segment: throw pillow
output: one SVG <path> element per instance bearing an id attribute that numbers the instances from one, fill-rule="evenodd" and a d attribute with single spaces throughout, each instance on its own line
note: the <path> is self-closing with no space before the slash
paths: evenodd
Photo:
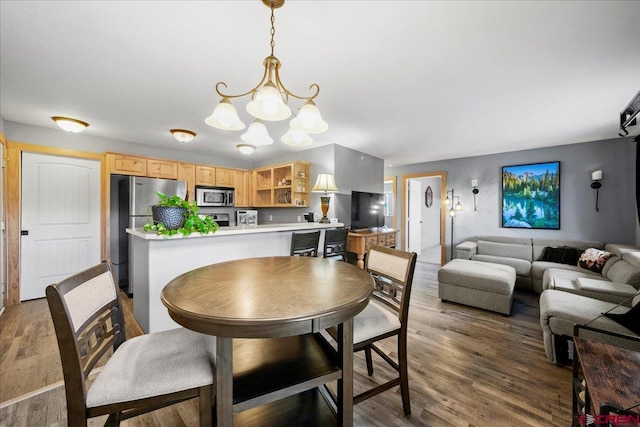
<path id="1" fill-rule="evenodd" d="M 542 258 L 543 261 L 573 265 L 577 264 L 579 254 L 577 249 L 575 248 L 564 246 L 566 247 L 545 247 L 545 249 Z"/>
<path id="2" fill-rule="evenodd" d="M 593 248 L 588 248 L 583 252 L 578 261 L 578 266 L 589 270 L 597 273 L 601 273 L 604 266 L 607 260 L 612 254 L 609 252 Z"/>
<path id="3" fill-rule="evenodd" d="M 640 303 L 638 303 L 625 313 L 621 314 L 605 313 L 604 315 L 620 324 L 630 330 L 636 334 L 640 335 Z"/>

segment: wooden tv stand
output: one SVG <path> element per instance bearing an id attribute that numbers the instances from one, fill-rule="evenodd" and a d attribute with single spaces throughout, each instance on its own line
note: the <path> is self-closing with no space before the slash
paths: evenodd
<path id="1" fill-rule="evenodd" d="M 348 233 L 347 240 L 347 251 L 355 253 L 357 256 L 357 266 L 360 268 L 364 268 L 364 256 L 373 244 L 388 247 L 395 247 L 396 243 L 396 235 L 399 230 L 387 229 L 383 231 L 372 231 L 368 229 L 364 229 L 362 230 L 356 230 Z"/>

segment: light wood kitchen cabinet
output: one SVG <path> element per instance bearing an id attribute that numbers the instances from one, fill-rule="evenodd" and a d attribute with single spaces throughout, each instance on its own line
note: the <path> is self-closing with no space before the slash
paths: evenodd
<path id="1" fill-rule="evenodd" d="M 217 168 L 215 170 L 215 185 L 221 187 L 233 187 L 235 186 L 234 182 L 235 178 L 235 172 L 233 169 Z"/>
<path id="2" fill-rule="evenodd" d="M 216 168 L 207 166 L 196 165 L 195 171 L 196 173 L 196 182 L 195 180 L 196 185 L 211 186 L 216 186 Z"/>
<path id="3" fill-rule="evenodd" d="M 110 173 L 138 176 L 147 176 L 147 158 L 121 154 L 114 154 L 110 153 L 106 155 L 110 158 L 109 164 L 110 166 Z"/>
<path id="4" fill-rule="evenodd" d="M 195 193 L 196 171 L 196 167 L 194 164 L 178 163 L 178 180 L 187 182 L 187 200 L 195 200 Z"/>
<path id="5" fill-rule="evenodd" d="M 176 162 L 156 159 L 147 159 L 147 176 L 151 177 L 169 179 L 178 179 L 178 165 Z"/>
<path id="6" fill-rule="evenodd" d="M 251 206 L 249 182 L 250 182 L 251 172 L 247 171 L 238 170 L 234 170 L 235 206 L 238 207 L 249 207 Z"/>
<path id="7" fill-rule="evenodd" d="M 310 205 L 310 189 L 311 168 L 310 164 L 306 162 L 296 161 L 296 162 L 277 165 L 254 170 L 254 188 L 253 192 L 254 196 L 254 205 L 264 207 L 306 207 Z"/>

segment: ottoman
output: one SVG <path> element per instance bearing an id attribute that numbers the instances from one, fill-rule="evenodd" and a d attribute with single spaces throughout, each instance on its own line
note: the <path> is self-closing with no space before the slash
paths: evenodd
<path id="1" fill-rule="evenodd" d="M 510 315 L 513 298 L 513 293 L 516 277 L 516 272 L 514 268 L 506 265 L 468 260 L 454 259 L 439 269 L 438 273 L 439 289 L 439 297 L 444 301 L 449 301 L 497 312 L 506 315 Z"/>

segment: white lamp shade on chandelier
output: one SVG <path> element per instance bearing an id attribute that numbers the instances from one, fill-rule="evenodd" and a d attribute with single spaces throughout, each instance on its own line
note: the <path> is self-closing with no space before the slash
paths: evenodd
<path id="1" fill-rule="evenodd" d="M 248 144 L 255 146 L 262 146 L 269 145 L 273 143 L 273 139 L 269 136 L 266 127 L 258 118 L 249 126 L 248 131 L 241 135 L 241 139 Z"/>
<path id="2" fill-rule="evenodd" d="M 205 119 L 205 123 L 216 128 L 226 130 L 243 130 L 246 126 L 239 118 L 238 114 L 228 98 L 224 97 L 216 107 L 212 115 Z"/>
<path id="3" fill-rule="evenodd" d="M 319 110 L 312 100 L 308 100 L 298 113 L 297 117 L 291 120 L 290 125 L 290 130 L 303 131 L 312 134 L 316 134 L 324 132 L 328 129 L 328 125 L 322 118 Z"/>
<path id="4" fill-rule="evenodd" d="M 183 129 L 171 129 L 170 131 L 171 133 L 177 141 L 184 143 L 188 143 L 192 141 L 195 137 L 196 133 L 192 131 Z"/>
<path id="5" fill-rule="evenodd" d="M 66 117 L 59 116 L 55 116 L 51 118 L 60 128 L 68 132 L 75 133 L 81 132 L 90 125 L 83 121 L 77 119 Z"/>
<path id="6" fill-rule="evenodd" d="M 256 86 L 246 92 L 235 95 L 222 92 L 221 87 L 226 88 L 226 83 L 218 82 L 215 87 L 217 94 L 223 98 L 213 112 L 205 121 L 208 125 L 223 130 L 242 130 L 246 126 L 240 119 L 237 111 L 231 103 L 230 99 L 241 98 L 250 95 L 251 99 L 246 106 L 246 110 L 250 115 L 259 120 L 270 121 L 280 121 L 285 120 L 292 116 L 292 110 L 287 104 L 291 97 L 306 101 L 297 114 L 290 122 L 290 129 L 280 140 L 285 143 L 297 147 L 311 145 L 314 141 L 307 133 L 315 134 L 325 132 L 328 128 L 327 123 L 323 120 L 314 100 L 319 95 L 319 85 L 311 84 L 310 89 L 314 91 L 310 96 L 300 96 L 293 93 L 284 86 L 280 78 L 279 71 L 281 63 L 274 55 L 275 40 L 274 42 L 275 24 L 274 9 L 279 8 L 284 4 L 284 0 L 263 0 L 264 4 L 271 9 L 271 54 L 263 60 L 264 72 L 262 79 Z M 240 149 L 248 144 L 254 148 L 270 144 L 274 141 L 269 137 L 265 125 L 258 121 L 254 121 L 249 130 L 241 136 L 242 140 L 247 143 L 236 146 Z"/>
<path id="7" fill-rule="evenodd" d="M 290 128 L 286 134 L 281 138 L 281 141 L 286 144 L 299 147 L 307 146 L 312 144 L 313 140 L 307 133 L 303 131 L 293 130 Z"/>

